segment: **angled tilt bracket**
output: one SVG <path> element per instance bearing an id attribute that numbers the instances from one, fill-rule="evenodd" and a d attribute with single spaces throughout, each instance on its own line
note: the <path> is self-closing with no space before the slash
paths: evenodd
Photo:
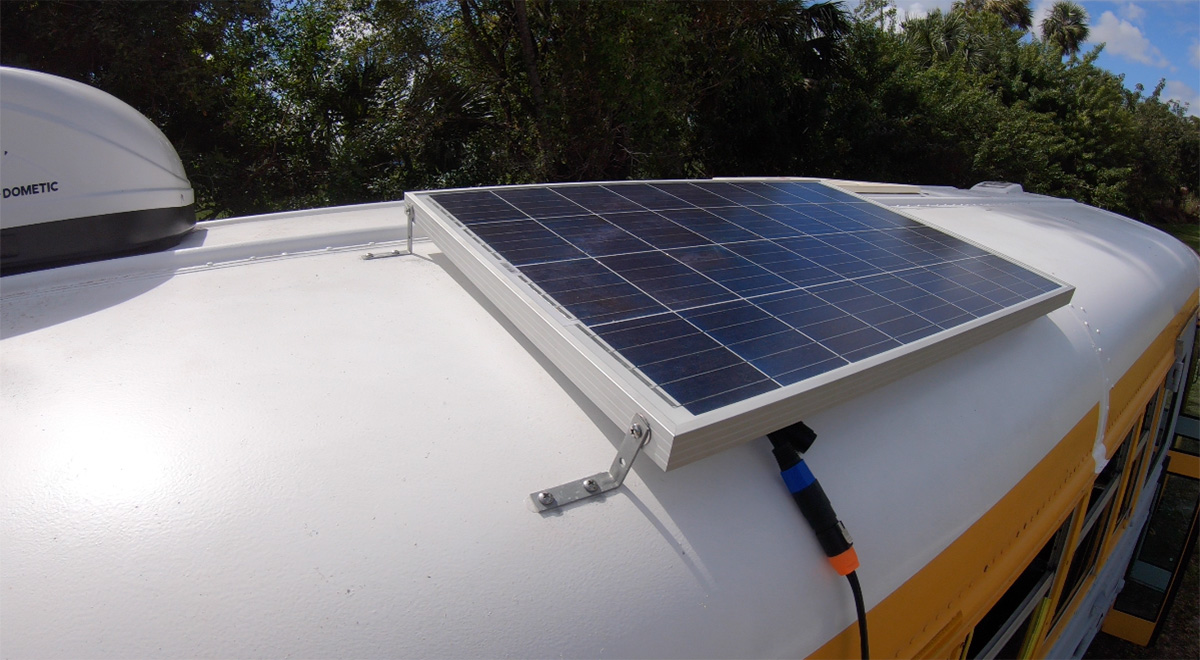
<path id="1" fill-rule="evenodd" d="M 532 493 L 529 497 L 535 511 L 540 513 L 553 509 L 618 488 L 623 482 L 640 450 L 648 443 L 651 437 L 651 427 L 643 415 L 635 414 L 620 446 L 617 455 L 608 471 L 570 482 L 548 489 Z"/>
<path id="2" fill-rule="evenodd" d="M 411 204 L 406 204 L 405 208 L 406 222 L 406 241 L 407 251 L 402 252 L 398 249 L 376 252 L 368 252 L 360 257 L 364 260 L 371 260 L 398 256 L 413 255 L 413 227 L 415 220 L 415 212 Z"/>

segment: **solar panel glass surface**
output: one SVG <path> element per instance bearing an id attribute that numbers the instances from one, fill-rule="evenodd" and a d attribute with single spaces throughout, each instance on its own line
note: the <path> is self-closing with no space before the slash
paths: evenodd
<path id="1" fill-rule="evenodd" d="M 967 242 L 817 181 L 703 181 L 652 183 L 640 182 L 488 189 L 435 193 L 430 195 L 476 239 L 508 263 L 644 377 L 665 400 L 696 415 L 802 381 L 956 327 L 1062 288 L 1058 283 Z"/>

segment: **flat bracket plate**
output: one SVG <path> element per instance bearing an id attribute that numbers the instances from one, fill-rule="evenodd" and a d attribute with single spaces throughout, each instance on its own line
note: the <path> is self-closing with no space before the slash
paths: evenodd
<path id="1" fill-rule="evenodd" d="M 536 512 L 544 512 L 615 489 L 622 484 L 640 450 L 649 442 L 651 435 L 651 428 L 644 416 L 637 413 L 631 422 L 609 471 L 598 473 L 594 475 L 530 494 L 530 500 Z"/>

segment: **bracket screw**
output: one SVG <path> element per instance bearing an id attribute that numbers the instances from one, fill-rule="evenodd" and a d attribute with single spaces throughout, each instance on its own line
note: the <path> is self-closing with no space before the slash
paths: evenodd
<path id="1" fill-rule="evenodd" d="M 633 424 L 630 429 L 629 432 L 634 438 L 639 439 L 643 438 L 644 430 L 640 424 Z"/>
<path id="2" fill-rule="evenodd" d="M 599 490 L 599 486 L 597 482 L 593 479 L 587 479 L 583 481 L 583 486 L 586 491 L 590 493 L 594 493 Z"/>
<path id="3" fill-rule="evenodd" d="M 538 500 L 542 505 L 549 506 L 554 504 L 556 500 L 552 494 L 547 492 L 542 492 L 537 495 Z"/>

